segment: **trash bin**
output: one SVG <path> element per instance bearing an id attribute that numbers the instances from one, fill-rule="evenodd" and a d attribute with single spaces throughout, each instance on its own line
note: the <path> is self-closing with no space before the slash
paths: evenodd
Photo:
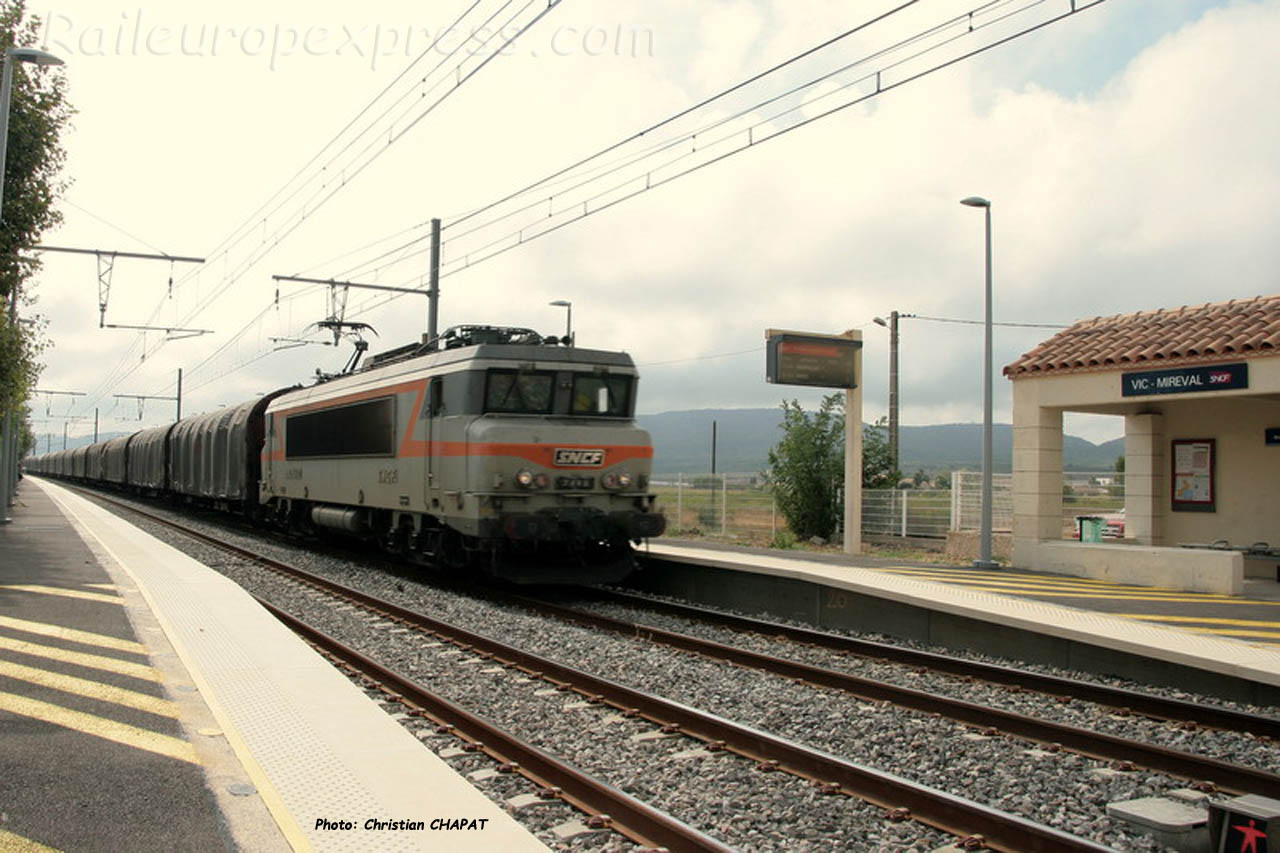
<path id="1" fill-rule="evenodd" d="M 1105 526 L 1105 518 L 1094 516 L 1076 516 L 1080 541 L 1098 543 L 1102 541 L 1102 533 Z"/>

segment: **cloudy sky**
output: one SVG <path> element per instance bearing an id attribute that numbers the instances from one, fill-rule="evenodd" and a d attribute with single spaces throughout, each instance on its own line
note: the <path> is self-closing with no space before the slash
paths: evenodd
<path id="1" fill-rule="evenodd" d="M 1086 317 L 1276 293 L 1279 204 L 1280 1 L 1112 0 L 914 80 L 923 72 L 1068 11 L 1069 0 L 810 2 L 530 2 L 146 2 L 129 6 L 77 0 L 29 6 L 45 23 L 43 47 L 61 56 L 77 115 L 70 135 L 65 223 L 46 244 L 206 257 L 205 265 L 117 260 L 105 322 L 211 330 L 193 339 L 99 327 L 96 258 L 48 254 L 35 291 L 53 343 L 40 388 L 87 392 L 83 398 L 37 398 L 37 431 L 86 433 L 98 408 L 104 433 L 166 422 L 173 404 L 119 399 L 115 395 L 173 396 L 177 369 L 184 369 L 184 412 L 203 411 L 342 367 L 352 345 L 284 347 L 288 340 L 327 340 L 310 325 L 331 313 L 329 288 L 273 282 L 276 273 L 415 287 L 425 281 L 427 221 L 444 220 L 442 325 L 489 322 L 561 333 L 565 312 L 547 302 L 571 299 L 578 345 L 630 351 L 643 370 L 641 411 L 776 406 L 785 395 L 812 405 L 821 393 L 764 383 L 763 330 L 773 327 L 836 333 L 857 326 L 865 334 L 865 420 L 887 412 L 888 335 L 872 318 L 903 312 L 900 391 L 905 425 L 981 420 L 981 327 L 945 321 L 982 318 L 983 213 L 957 204 L 974 193 L 993 200 L 996 322 L 1063 325 Z M 425 298 L 350 291 L 345 318 L 370 324 L 373 352 L 414 340 L 425 330 Z M 995 334 L 998 367 L 1052 334 L 1052 329 L 999 326 Z M 855 33 L 666 124 L 654 125 L 863 23 Z M 1068 430 L 1099 441 L 1123 434 L 1119 419 L 1073 418 Z M 1009 421 L 1009 382 L 996 379 L 996 420 Z M 536 182 L 586 160 L 548 186 Z"/>

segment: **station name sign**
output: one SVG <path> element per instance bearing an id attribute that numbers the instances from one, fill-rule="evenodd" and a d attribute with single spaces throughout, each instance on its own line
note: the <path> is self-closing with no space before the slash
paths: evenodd
<path id="1" fill-rule="evenodd" d="M 851 389 L 857 387 L 859 371 L 857 362 L 862 345 L 861 340 L 848 337 L 771 331 L 767 332 L 766 365 L 766 378 L 769 383 Z"/>
<path id="2" fill-rule="evenodd" d="M 1122 393 L 1123 397 L 1240 389 L 1248 388 L 1248 363 L 1234 363 L 1218 365 L 1178 368 L 1150 371 L 1128 372 L 1122 374 Z"/>

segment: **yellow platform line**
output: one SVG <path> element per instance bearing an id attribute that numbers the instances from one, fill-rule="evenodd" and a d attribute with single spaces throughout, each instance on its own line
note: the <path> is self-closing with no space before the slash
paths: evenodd
<path id="1" fill-rule="evenodd" d="M 1028 597 L 1067 598 L 1081 598 L 1101 600 L 1124 600 L 1175 603 L 1187 603 L 1225 605 L 1251 605 L 1280 606 L 1280 602 L 1276 602 L 1219 597 L 1209 594 L 1188 593 L 1182 596 L 1148 595 L 1137 592 L 1125 594 L 1113 594 L 1043 591 L 977 586 L 971 586 L 972 589 L 1008 595 L 1022 595 Z"/>
<path id="2" fill-rule="evenodd" d="M 0 851 L 7 853 L 62 853 L 56 848 L 52 848 L 13 833 L 0 829 Z"/>
<path id="3" fill-rule="evenodd" d="M 77 643 L 139 654 L 146 654 L 146 649 L 142 644 L 129 640 L 80 630 L 52 624 L 19 619 L 0 615 L 0 627 L 33 634 L 72 641 Z"/>
<path id="4" fill-rule="evenodd" d="M 1119 593 L 1130 592 L 1161 595 L 1184 595 L 1182 591 L 1166 588 L 1147 587 L 1131 585 L 1099 585 L 1081 584 L 1070 578 L 1053 579 L 1037 577 L 998 575 L 975 577 L 958 576 L 952 573 L 916 573 L 888 572 L 902 576 L 960 585 L 976 585 L 1005 586 L 1018 589 L 1043 589 L 1076 590 L 1085 595 L 1100 593 Z M 1208 592 L 1200 595 L 1213 595 Z"/>
<path id="5" fill-rule="evenodd" d="M 973 578 L 996 581 L 1012 581 L 1021 580 L 1054 583 L 1064 583 L 1110 589 L 1131 589 L 1135 585 L 1093 579 L 1051 574 L 1011 574 L 1005 571 L 984 571 L 943 568 L 929 568 L 909 566 L 891 566 L 872 570 L 902 574 L 912 574 L 943 578 L 950 577 Z M 1177 588 L 1165 587 L 1140 587 L 1144 589 L 1159 591 L 1178 592 Z"/>
<path id="6" fill-rule="evenodd" d="M 85 584 L 84 586 L 94 589 L 109 590 L 116 590 L 117 588 L 115 584 L 111 583 L 91 583 L 89 584 Z"/>
<path id="7" fill-rule="evenodd" d="M 1216 629 L 1208 628 L 1188 627 L 1181 629 L 1194 633 L 1241 638 L 1268 638 L 1280 640 L 1280 632 L 1273 632 L 1249 630 L 1234 630 L 1223 628 Z"/>
<path id="8" fill-rule="evenodd" d="M 897 576 L 960 585 L 970 585 L 981 584 L 997 586 L 1006 586 L 1022 589 L 1044 589 L 1077 590 L 1083 595 L 1103 593 L 1140 592 L 1147 594 L 1181 595 L 1186 593 L 1180 590 L 1130 585 L 1091 585 L 1079 583 L 1067 578 L 1057 579 L 1002 575 L 982 577 L 965 577 L 947 573 L 925 574 L 893 572 L 886 572 Z"/>
<path id="9" fill-rule="evenodd" d="M 82 712 L 72 710 L 53 704 L 0 691 L 0 710 L 39 720 L 106 740 L 196 765 L 200 763 L 192 746 L 180 739 Z"/>
<path id="10" fill-rule="evenodd" d="M 161 681 L 159 674 L 150 666 L 131 662 L 101 655 L 69 651 L 64 649 L 22 641 L 0 635 L 0 649 L 124 675 L 155 682 Z"/>
<path id="11" fill-rule="evenodd" d="M 1116 614 L 1126 618 L 1165 622 L 1194 623 L 1269 628 L 1280 629 L 1280 622 L 1260 620 L 1241 620 L 1218 617 L 1178 616 L 1169 616 L 1157 614 Z"/>
<path id="12" fill-rule="evenodd" d="M 973 585 L 987 585 L 987 587 L 1008 587 L 1012 589 L 1042 589 L 1075 590 L 1084 596 L 1096 596 L 1108 593 L 1141 593 L 1145 596 L 1184 596 L 1188 594 L 1176 589 L 1159 589 L 1151 587 L 1135 587 L 1131 585 L 1104 587 L 1074 583 L 1070 580 L 1050 580 L 1038 578 L 1012 578 L 1008 575 L 996 576 L 996 578 L 958 578 L 954 575 L 900 575 L 912 578 L 935 581 L 942 584 Z M 1212 596 L 1217 593 L 1196 593 L 1202 596 Z"/>
<path id="13" fill-rule="evenodd" d="M 1213 593 L 1180 592 L 1133 586 L 1102 590 L 1079 587 L 1068 584 L 1028 583 L 1010 579 L 1002 581 L 989 581 L 957 579 L 942 574 L 928 579 L 934 581 L 978 590 L 1012 595 L 1109 599 L 1126 599 L 1180 603 L 1201 603 L 1245 605 L 1280 606 L 1280 602 L 1243 598 Z"/>
<path id="14" fill-rule="evenodd" d="M 72 694 L 103 701 L 157 715 L 176 719 L 178 715 L 176 706 L 169 700 L 99 682 L 6 661 L 0 659 L 0 676 L 6 677 Z"/>
<path id="15" fill-rule="evenodd" d="M 56 595 L 69 598 L 115 604 L 123 606 L 124 600 L 118 596 L 110 595 L 70 588 L 53 587 L 38 585 L 0 585 L 0 589 L 49 595 Z"/>

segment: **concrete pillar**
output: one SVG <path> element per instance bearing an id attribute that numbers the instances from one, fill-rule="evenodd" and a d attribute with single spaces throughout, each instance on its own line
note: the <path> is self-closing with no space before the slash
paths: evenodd
<path id="1" fill-rule="evenodd" d="M 1063 526 L 1062 473 L 1063 419 L 1061 410 L 1040 407 L 1034 382 L 1013 382 L 1013 564 L 1018 567 L 1034 568 L 1036 550 L 1041 540 L 1061 540 Z"/>
<path id="2" fill-rule="evenodd" d="M 1125 492 L 1126 538 L 1132 538 L 1142 545 L 1165 545 L 1164 510 L 1168 493 L 1166 447 L 1163 416 L 1157 413 L 1125 415 Z"/>

